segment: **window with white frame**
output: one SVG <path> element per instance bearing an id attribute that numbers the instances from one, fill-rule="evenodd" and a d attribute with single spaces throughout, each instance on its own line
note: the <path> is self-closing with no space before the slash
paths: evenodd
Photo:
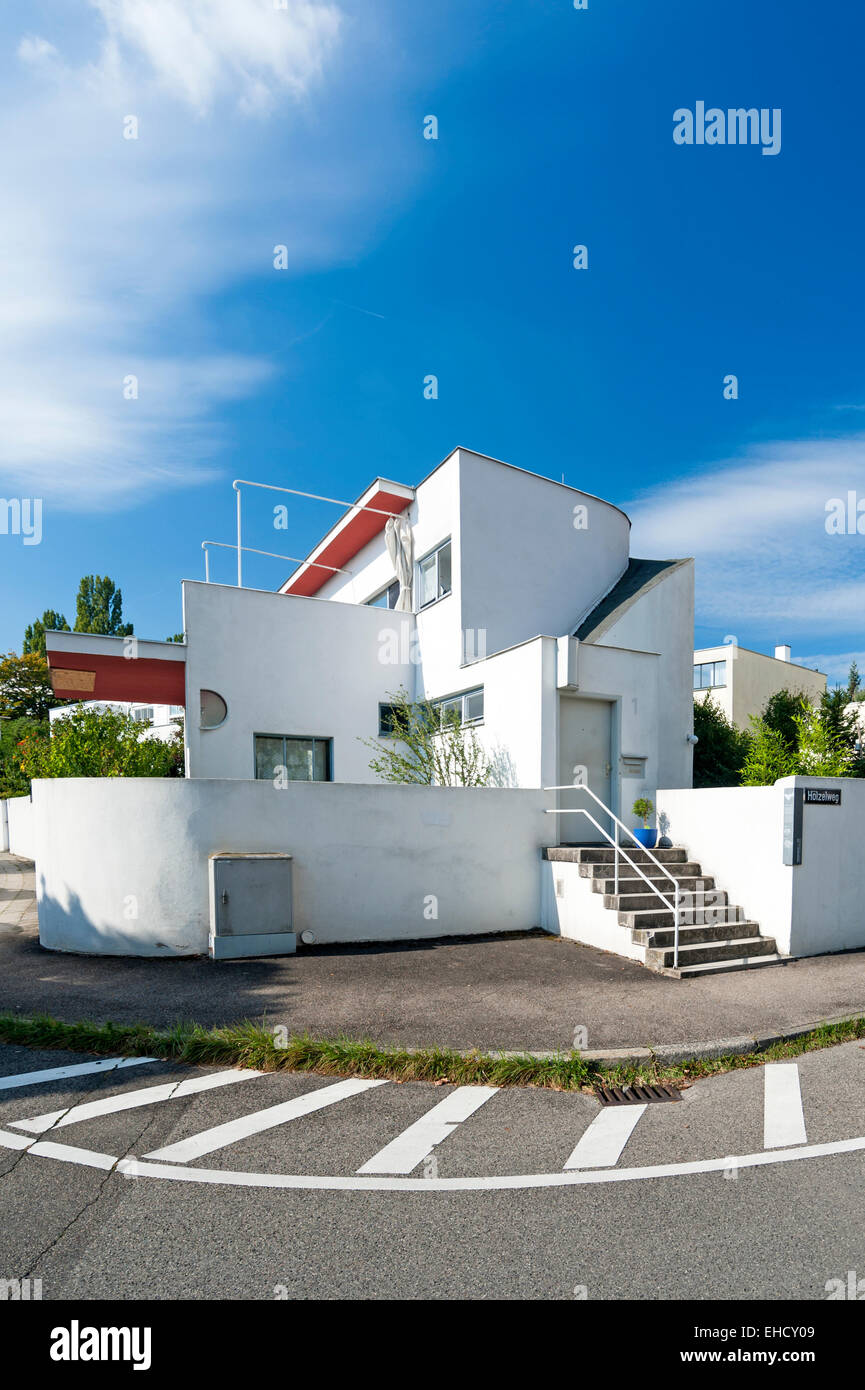
<path id="1" fill-rule="evenodd" d="M 439 712 L 442 722 L 450 715 L 457 714 L 462 725 L 476 724 L 482 722 L 484 715 L 484 687 L 478 687 L 462 693 L 431 702 Z"/>
<path id="2" fill-rule="evenodd" d="M 417 563 L 417 607 L 419 611 L 451 592 L 451 540 L 446 540 Z"/>
<path id="3" fill-rule="evenodd" d="M 694 690 L 717 688 L 722 688 L 726 686 L 726 659 L 717 661 L 694 664 L 694 675 L 693 686 Z"/>

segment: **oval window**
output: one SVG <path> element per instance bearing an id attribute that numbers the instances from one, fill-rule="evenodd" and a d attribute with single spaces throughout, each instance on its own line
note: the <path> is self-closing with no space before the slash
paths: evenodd
<path id="1" fill-rule="evenodd" d="M 227 718 L 227 705 L 223 697 L 213 690 L 200 689 L 200 729 L 212 729 L 218 727 Z"/>

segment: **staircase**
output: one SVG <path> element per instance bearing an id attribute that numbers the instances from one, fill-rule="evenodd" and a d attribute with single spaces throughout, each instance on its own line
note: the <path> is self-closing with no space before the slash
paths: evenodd
<path id="1" fill-rule="evenodd" d="M 780 960 L 774 939 L 761 936 L 758 923 L 747 921 L 741 908 L 729 904 L 727 893 L 716 888 L 714 879 L 703 874 L 700 864 L 689 860 L 684 848 L 655 849 L 652 856 L 674 875 L 680 889 L 680 919 L 678 967 L 674 967 L 674 912 L 666 907 L 648 884 L 620 854 L 618 894 L 615 890 L 614 848 L 596 845 L 553 847 L 543 851 L 546 861 L 578 865 L 579 878 L 588 881 L 584 887 L 603 897 L 603 907 L 610 912 L 611 938 L 614 943 L 619 931 L 629 932 L 630 950 L 622 953 L 641 960 L 648 968 L 679 979 L 775 963 Z M 646 850 L 628 847 L 628 856 L 672 904 L 674 884 L 653 864 Z"/>

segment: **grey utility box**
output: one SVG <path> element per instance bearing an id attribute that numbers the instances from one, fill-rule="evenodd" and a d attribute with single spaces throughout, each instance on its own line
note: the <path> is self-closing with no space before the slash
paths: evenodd
<path id="1" fill-rule="evenodd" d="M 221 852 L 209 856 L 210 932 L 210 953 L 213 959 L 231 959 L 296 953 L 296 938 L 293 927 L 292 884 L 292 856 L 284 853 L 243 853 Z"/>

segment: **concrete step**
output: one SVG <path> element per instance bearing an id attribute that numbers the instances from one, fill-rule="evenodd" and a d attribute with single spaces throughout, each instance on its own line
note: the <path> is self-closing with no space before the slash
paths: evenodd
<path id="1" fill-rule="evenodd" d="M 674 886 L 670 879 L 656 874 L 647 875 L 648 881 L 636 875 L 626 877 L 620 873 L 619 880 L 619 894 L 640 894 L 644 893 L 656 896 L 649 887 L 649 883 L 657 885 L 658 889 L 665 894 L 674 892 Z M 692 875 L 681 876 L 677 873 L 673 876 L 679 888 L 690 893 L 715 892 L 715 879 Z M 614 877 L 592 877 L 592 891 L 614 896 L 616 884 Z"/>
<path id="2" fill-rule="evenodd" d="M 755 938 L 760 934 L 759 926 L 756 922 L 735 921 L 723 923 L 680 927 L 679 936 L 680 946 L 697 944 L 705 942 Z M 675 936 L 673 926 L 659 928 L 643 928 L 632 930 L 632 943 L 656 948 L 674 946 Z"/>
<path id="3" fill-rule="evenodd" d="M 603 864 L 613 862 L 615 852 L 613 846 L 603 847 L 568 846 L 548 847 L 543 852 L 545 858 L 556 861 Z M 670 848 L 651 851 L 658 862 L 666 864 L 687 862 L 687 852 L 682 848 Z M 625 846 L 634 861 L 641 863 L 651 863 L 646 850 Z"/>
<path id="4" fill-rule="evenodd" d="M 695 978 L 703 975 L 727 973 L 783 963 L 786 958 L 775 953 L 761 956 L 690 965 L 677 969 L 666 969 L 660 972 L 670 977 L 681 979 Z"/>
<path id="5" fill-rule="evenodd" d="M 672 926 L 674 915 L 672 910 L 665 909 L 656 898 L 657 907 L 622 910 L 618 910 L 617 919 L 620 926 L 632 929 L 655 927 Z M 740 923 L 745 921 L 745 914 L 741 907 L 730 905 L 723 905 L 697 910 L 697 920 L 692 922 L 685 921 L 682 925 L 690 926 L 713 925 L 728 923 Z M 699 920 L 701 914 L 708 918 L 704 923 Z M 608 905 L 605 897 L 605 906 Z"/>
<path id="6" fill-rule="evenodd" d="M 777 954 L 774 939 L 755 936 L 747 938 L 701 945 L 680 947 L 678 969 L 728 960 L 748 959 Z M 674 958 L 673 947 L 656 949 L 651 947 L 646 950 L 645 964 L 652 969 L 672 969 Z"/>
<path id="7" fill-rule="evenodd" d="M 585 878 L 609 878 L 615 873 L 612 861 L 608 863 L 581 863 L 578 867 L 579 876 Z M 699 878 L 703 876 L 701 865 L 694 861 L 675 861 L 667 866 L 674 877 L 688 877 Z M 657 866 L 648 862 L 635 861 L 650 879 L 663 878 Z M 632 865 L 620 858 L 620 877 L 639 878 Z"/>
<path id="8" fill-rule="evenodd" d="M 648 885 L 644 885 L 647 891 L 604 895 L 604 907 L 622 912 L 650 910 L 656 905 L 663 911 L 663 905 L 658 895 L 648 889 Z M 727 900 L 728 896 L 725 891 L 712 889 L 711 901 L 703 903 L 686 903 L 680 905 L 694 912 L 705 912 L 711 914 L 728 905 Z M 670 884 L 668 889 L 660 888 L 664 896 L 670 903 L 674 901 L 674 888 Z"/>

